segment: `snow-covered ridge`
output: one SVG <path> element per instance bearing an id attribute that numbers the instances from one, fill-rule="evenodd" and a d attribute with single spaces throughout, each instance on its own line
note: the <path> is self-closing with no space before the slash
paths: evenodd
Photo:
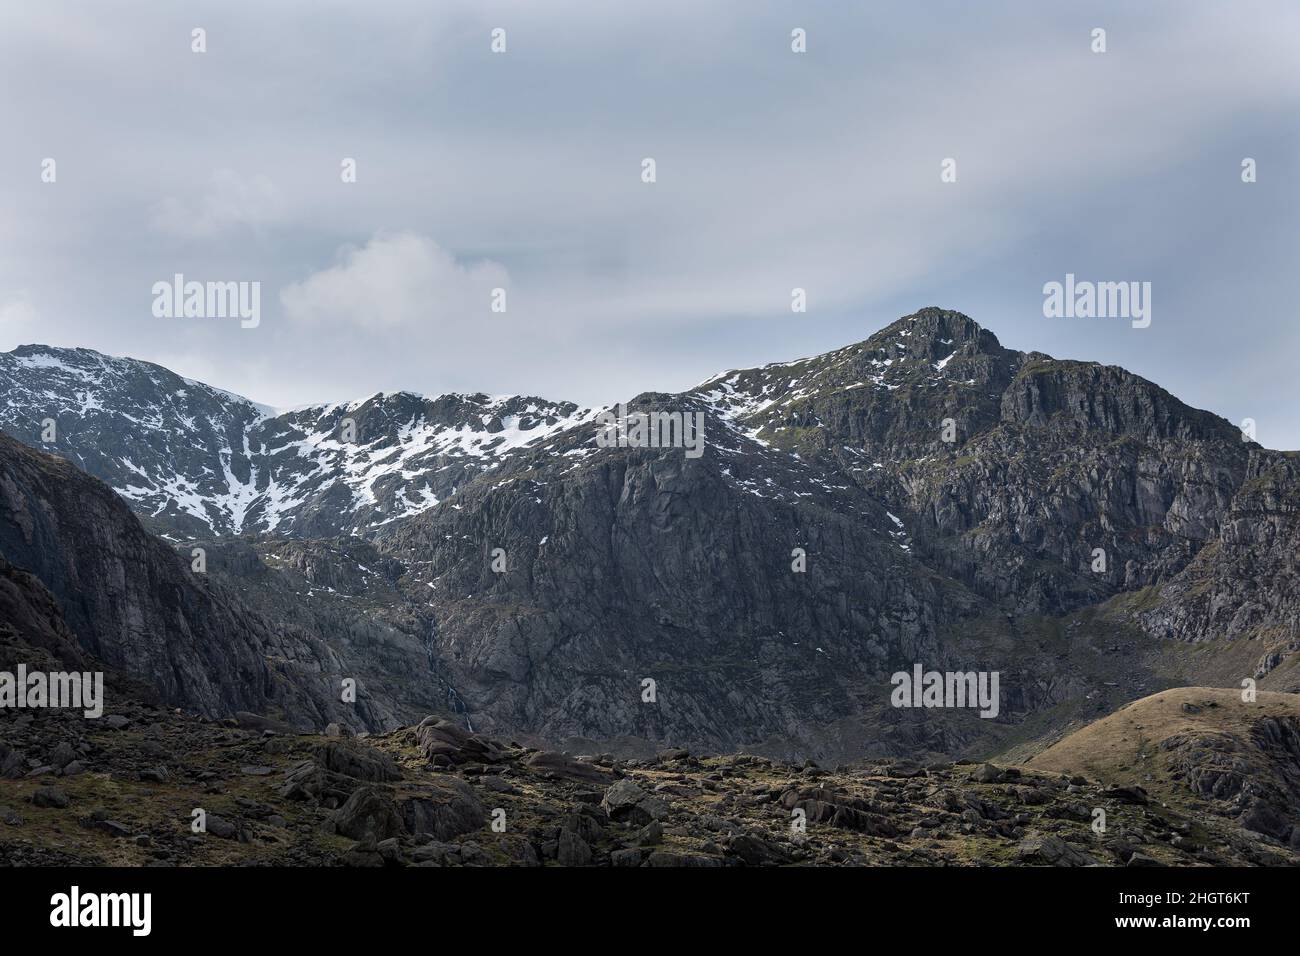
<path id="1" fill-rule="evenodd" d="M 7 353 L 0 353 L 0 370 L 8 365 L 14 369 L 39 371 L 53 377 L 54 382 L 75 380 L 91 391 L 120 387 L 124 380 L 133 376 L 142 376 L 158 382 L 164 379 L 176 379 L 193 389 L 246 406 L 266 415 L 277 414 L 275 409 L 232 392 L 179 376 L 162 366 L 129 357 L 112 356 L 87 348 L 63 348 L 34 344 L 19 346 Z M 6 380 L 5 385 L 14 385 L 13 380 Z"/>
<path id="2" fill-rule="evenodd" d="M 445 504 L 462 488 L 517 456 L 553 449 L 576 468 L 597 450 L 584 429 L 601 411 L 528 396 L 449 393 L 429 396 L 411 392 L 380 392 L 354 400 L 277 410 L 143 361 L 106 356 L 92 350 L 26 346 L 0 355 L 0 428 L 28 444 L 62 455 L 115 488 L 141 516 L 158 518 L 173 532 L 201 535 L 258 532 L 326 536 L 370 531 Z M 813 479 L 786 438 L 822 424 L 810 397 L 886 395 L 901 387 L 958 387 L 972 331 L 958 326 L 926 327 L 902 320 L 865 341 L 813 357 L 724 372 L 677 397 L 714 415 L 723 427 L 710 433 L 710 448 L 723 457 L 757 455 L 777 471 L 759 476 L 749 467 L 742 479 L 755 494 L 772 495 L 779 484 L 800 495 Z M 46 441 L 42 424 L 53 419 L 58 437 Z"/>
<path id="3" fill-rule="evenodd" d="M 966 351 L 949 336 L 937 335 L 924 339 L 915 328 L 922 314 L 903 318 L 861 342 L 820 355 L 746 369 L 733 369 L 717 373 L 686 392 L 704 402 L 726 423 L 755 439 L 768 421 L 810 395 L 862 389 L 889 392 L 921 378 L 924 385 L 937 388 L 973 383 L 953 380 L 947 366 Z M 975 330 L 979 328 L 968 320 L 962 320 Z M 943 350 L 938 354 L 928 352 L 930 348 Z"/>
<path id="4" fill-rule="evenodd" d="M 428 398 L 411 392 L 377 393 L 361 400 L 278 410 L 141 361 L 107 356 L 91 350 L 24 346 L 0 355 L 0 428 L 29 444 L 66 457 L 107 482 L 144 515 L 158 517 L 196 534 L 259 531 L 323 534 L 361 531 L 437 506 L 479 474 L 497 467 L 505 457 L 591 418 L 596 411 L 531 397 L 448 394 Z M 43 441 L 49 419 L 56 423 L 55 441 Z"/>

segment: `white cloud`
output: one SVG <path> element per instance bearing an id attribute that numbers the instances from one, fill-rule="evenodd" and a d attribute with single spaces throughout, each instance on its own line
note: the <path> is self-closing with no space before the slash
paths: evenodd
<path id="1" fill-rule="evenodd" d="M 508 288 L 508 273 L 503 266 L 490 260 L 464 265 L 429 238 L 409 232 L 376 235 L 362 248 L 350 247 L 341 252 L 339 263 L 282 289 L 280 299 L 288 319 L 303 324 L 337 324 L 379 329 L 424 328 L 438 321 L 462 321 L 475 315 L 489 316 L 493 288 Z"/>

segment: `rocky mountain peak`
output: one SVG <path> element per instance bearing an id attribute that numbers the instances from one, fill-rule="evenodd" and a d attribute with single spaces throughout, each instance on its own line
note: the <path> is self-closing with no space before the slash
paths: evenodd
<path id="1" fill-rule="evenodd" d="M 910 315 L 902 317 L 869 338 L 866 342 L 875 345 L 885 342 L 900 342 L 908 346 L 913 355 L 936 360 L 956 350 L 966 351 L 970 354 L 1002 352 L 1002 346 L 995 335 L 962 313 L 937 307 L 925 307 Z"/>

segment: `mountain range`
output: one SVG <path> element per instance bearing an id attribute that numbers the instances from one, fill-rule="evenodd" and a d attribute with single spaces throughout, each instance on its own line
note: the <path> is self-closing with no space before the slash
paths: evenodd
<path id="1" fill-rule="evenodd" d="M 668 745 L 787 758 L 1032 756 L 1074 729 L 1164 688 L 1194 685 L 1300 691 L 1296 635 L 1300 470 L 1296 454 L 1263 449 L 1231 424 L 1120 368 L 1005 349 L 994 334 L 958 312 L 928 307 L 830 354 L 721 374 L 683 393 L 645 393 L 626 400 L 628 409 L 702 414 L 706 453 L 691 459 L 680 448 L 604 447 L 596 441 L 598 409 L 525 396 L 377 394 L 360 401 L 278 411 L 137 360 L 28 344 L 1 355 L 0 554 L 46 588 L 80 650 L 151 685 L 166 703 L 213 719 L 244 711 L 316 731 L 329 723 L 378 734 L 438 712 L 465 729 L 542 745 L 643 757 Z M 999 714 L 892 708 L 890 676 L 918 665 L 941 671 L 999 672 Z"/>

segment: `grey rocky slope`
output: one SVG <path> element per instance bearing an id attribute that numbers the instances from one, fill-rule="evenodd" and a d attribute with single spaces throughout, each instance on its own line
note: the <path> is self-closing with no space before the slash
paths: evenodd
<path id="1" fill-rule="evenodd" d="M 246 499 L 244 528 L 267 528 L 258 515 L 283 514 L 273 532 L 214 547 L 214 578 L 269 620 L 311 619 L 316 630 L 365 635 L 370 628 L 419 643 L 426 662 L 376 654 L 368 662 L 393 678 L 394 694 L 422 692 L 475 728 L 530 739 L 644 752 L 661 743 L 830 757 L 926 753 L 969 754 L 1026 746 L 1161 687 L 1192 682 L 1233 686 L 1248 675 L 1277 690 L 1298 690 L 1294 637 L 1297 475 L 1294 456 L 1243 441 L 1236 427 L 1121 369 L 1004 349 L 992 333 L 956 312 L 927 308 L 852 346 L 808 359 L 722 374 L 683 394 L 642 394 L 631 407 L 704 413 L 707 450 L 697 459 L 675 449 L 599 448 L 587 412 L 525 400 L 557 411 L 501 442 L 505 453 L 480 456 L 437 448 L 406 458 L 404 441 L 431 406 L 401 395 L 310 414 L 310 424 L 232 411 L 239 432 L 296 427 L 318 448 L 343 416 L 363 417 L 359 442 L 315 461 L 312 492 L 277 513 L 265 494 Z M 941 670 L 999 670 L 1001 714 L 986 721 L 971 711 L 906 711 L 889 707 L 890 675 L 915 663 Z M 355 470 L 400 460 L 382 486 L 388 512 L 359 503 Z M 203 535 L 177 511 L 135 499 L 131 505 L 174 537 Z M 455 476 L 418 509 L 406 487 L 436 488 L 441 471 Z M 257 481 L 280 487 L 277 466 L 260 464 Z M 10 406 L 6 428 L 38 413 Z M 645 680 L 655 681 L 656 701 L 642 700 Z"/>

